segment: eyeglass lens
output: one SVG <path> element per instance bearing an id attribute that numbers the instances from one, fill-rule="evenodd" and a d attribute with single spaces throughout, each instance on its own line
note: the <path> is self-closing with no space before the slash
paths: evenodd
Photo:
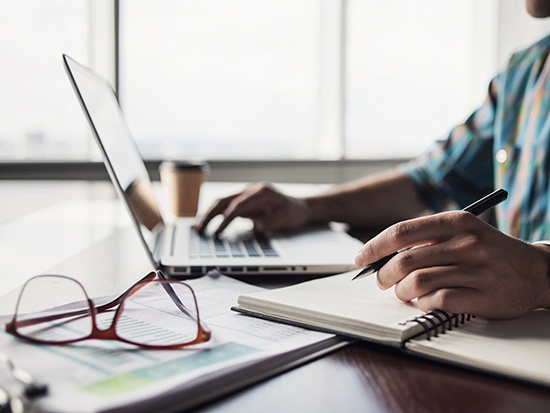
<path id="1" fill-rule="evenodd" d="M 92 331 L 91 309 L 84 291 L 80 284 L 69 278 L 54 276 L 42 276 L 31 279 L 25 286 L 20 297 L 15 318 L 16 329 L 21 336 L 46 341 L 52 343 L 59 343 L 70 340 L 74 340 L 87 337 Z"/>
<path id="2" fill-rule="evenodd" d="M 192 291 L 187 285 L 180 283 L 155 280 L 146 284 L 123 302 L 119 320 L 116 326 L 116 333 L 120 338 L 138 345 L 164 345 L 168 346 L 186 343 L 195 339 L 198 334 L 197 305 Z"/>

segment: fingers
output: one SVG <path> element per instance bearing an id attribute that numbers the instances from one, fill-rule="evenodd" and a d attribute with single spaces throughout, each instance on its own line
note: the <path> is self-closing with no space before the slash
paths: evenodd
<path id="1" fill-rule="evenodd" d="M 388 228 L 368 242 L 363 247 L 356 258 L 356 264 L 361 267 L 378 260 L 396 251 L 420 245 L 430 244 L 442 241 L 450 237 L 454 234 L 453 227 L 459 226 L 464 227 L 459 221 L 466 221 L 461 216 L 466 215 L 476 219 L 473 215 L 459 211 L 433 215 L 400 222 Z"/>
<path id="2" fill-rule="evenodd" d="M 234 198 L 230 201 L 226 209 L 223 211 L 224 219 L 216 231 L 217 234 L 221 233 L 237 216 L 254 219 L 259 217 L 271 215 L 271 201 L 269 196 L 260 188 L 254 188 L 254 190 L 249 191 L 245 191 Z M 258 221 L 255 225 L 256 230 L 262 232 L 262 228 L 258 228 L 261 221 Z"/>
<path id="3" fill-rule="evenodd" d="M 195 227 L 199 232 L 203 232 L 206 228 L 209 222 L 216 216 L 221 214 L 225 217 L 215 232 L 219 234 L 237 217 L 242 217 L 249 218 L 253 220 L 256 232 L 264 232 L 269 228 L 275 228 L 279 226 L 282 221 L 274 212 L 285 197 L 274 189 L 269 185 L 264 183 L 258 183 L 249 186 L 245 190 L 238 194 L 216 201 L 203 217 L 199 220 Z"/>
<path id="4" fill-rule="evenodd" d="M 403 283 L 399 290 L 403 295 L 403 299 L 407 300 L 424 295 L 437 288 L 450 287 L 472 286 L 472 279 L 458 281 L 454 277 L 459 273 L 451 273 L 450 268 L 460 269 L 462 275 L 474 273 L 481 270 L 483 266 L 495 265 L 491 256 L 495 248 L 487 239 L 492 237 L 494 229 L 468 213 L 459 212 L 443 214 L 425 219 L 413 220 L 405 224 L 414 224 L 407 227 L 381 234 L 382 242 L 394 243 L 396 249 L 403 244 L 393 239 L 404 240 L 405 245 L 409 242 L 425 245 L 403 251 L 397 254 L 378 271 L 377 281 L 380 288 L 387 289 L 399 283 Z M 370 252 L 379 248 L 375 245 L 362 250 Z M 415 233 L 408 236 L 411 229 Z M 439 278 L 432 275 L 437 274 Z"/>
<path id="5" fill-rule="evenodd" d="M 238 196 L 238 194 L 232 196 L 217 200 L 208 210 L 203 216 L 199 217 L 198 221 L 194 225 L 195 229 L 200 233 L 204 232 L 209 222 L 216 216 L 223 213 L 229 204 L 234 198 Z"/>
<path id="6" fill-rule="evenodd" d="M 395 296 L 403 301 L 410 301 L 416 298 L 419 308 L 423 311 L 441 310 L 451 313 L 465 313 L 494 318 L 499 312 L 498 303 L 500 294 L 498 294 L 488 280 L 481 277 L 472 270 L 465 270 L 461 267 L 450 265 L 452 266 L 435 267 L 414 271 L 395 285 Z"/>
<path id="7" fill-rule="evenodd" d="M 425 276 L 423 271 L 433 268 L 442 268 L 454 265 L 458 260 L 457 253 L 448 242 L 429 245 L 401 252 L 394 257 L 378 271 L 377 280 L 379 287 L 383 289 L 387 289 L 403 281 L 414 274 L 420 272 L 421 276 Z"/>
<path id="8" fill-rule="evenodd" d="M 471 277 L 471 273 L 465 273 L 455 266 L 438 266 L 429 268 L 423 268 L 412 272 L 395 285 L 395 294 L 401 301 L 409 301 L 419 297 L 427 296 L 438 290 L 456 288 L 477 288 L 478 284 L 475 277 Z"/>
<path id="9" fill-rule="evenodd" d="M 424 296 L 418 298 L 418 305 L 421 310 L 425 312 L 436 310 L 441 310 L 449 313 L 460 314 L 472 314 L 490 318 L 495 318 L 491 311 L 486 309 L 491 307 L 489 300 L 479 290 L 462 286 L 461 288 L 446 288 L 436 290 Z"/>
<path id="10" fill-rule="evenodd" d="M 386 289 L 395 286 L 395 295 L 404 302 L 416 299 L 421 310 L 426 311 L 438 309 L 452 313 L 466 313 L 487 318 L 511 318 L 520 316 L 550 301 L 544 297 L 550 296 L 550 284 L 548 275 L 550 266 L 550 254 L 524 242 L 503 233 L 466 212 L 456 211 L 402 222 L 384 231 L 364 245 L 357 258 L 360 266 L 379 260 L 385 256 L 408 247 L 421 246 L 397 253 L 378 271 L 377 282 L 381 288 Z"/>
<path id="11" fill-rule="evenodd" d="M 427 312 L 435 310 L 441 310 L 448 313 L 461 314 L 469 314 L 482 317 L 489 319 L 505 319 L 517 317 L 524 314 L 532 309 L 522 309 L 519 313 L 515 310 L 511 311 L 507 302 L 481 289 L 466 287 L 456 287 L 454 288 L 443 288 L 435 290 L 430 293 L 423 296 L 419 297 L 417 302 L 420 310 Z"/>
<path id="12" fill-rule="evenodd" d="M 489 284 L 493 281 L 491 275 L 480 277 L 488 263 L 487 250 L 493 248 L 484 243 L 484 239 L 488 238 L 486 224 L 476 218 L 471 214 L 460 211 L 456 211 L 407 221 L 397 224 L 383 232 L 366 244 L 360 252 L 359 258 L 373 262 L 395 251 L 411 248 L 400 252 L 391 259 L 378 271 L 377 282 L 380 288 L 387 289 L 395 285 L 395 294 L 401 300 L 408 301 L 418 298 L 418 303 L 424 311 L 435 309 L 454 312 L 470 309 L 480 310 L 480 292 L 487 293 Z"/>
<path id="13" fill-rule="evenodd" d="M 414 219 L 398 223 L 388 228 L 365 244 L 356 257 L 355 262 L 359 267 L 363 267 L 397 251 L 417 246 L 435 244 L 448 240 L 462 233 L 468 233 L 474 231 L 476 227 L 482 222 L 473 215 L 469 213 L 461 211 L 453 211 Z"/>

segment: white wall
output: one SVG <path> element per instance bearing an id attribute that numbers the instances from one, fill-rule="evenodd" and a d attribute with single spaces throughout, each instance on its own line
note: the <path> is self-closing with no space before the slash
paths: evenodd
<path id="1" fill-rule="evenodd" d="M 498 52 L 497 56 L 499 68 L 503 68 L 513 53 L 527 47 L 534 42 L 550 33 L 550 18 L 540 19 L 531 17 L 526 11 L 524 0 L 498 0 Z"/>

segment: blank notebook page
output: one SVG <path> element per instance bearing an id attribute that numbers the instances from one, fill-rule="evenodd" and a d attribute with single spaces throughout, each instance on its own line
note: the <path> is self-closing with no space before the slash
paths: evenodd
<path id="1" fill-rule="evenodd" d="M 388 335 L 393 336 L 393 341 L 401 341 L 403 337 L 403 332 L 422 331 L 421 327 L 416 324 L 400 325 L 400 323 L 423 314 L 418 308 L 415 302 L 405 303 L 396 298 L 393 289 L 382 291 L 376 284 L 376 275 L 359 280 L 351 281 L 356 272 L 350 272 L 311 281 L 292 286 L 239 297 L 239 307 L 253 311 L 261 311 L 275 316 L 279 315 L 297 321 L 303 320 L 309 324 L 354 334 L 364 334 L 368 337 L 379 339 L 391 339 Z"/>
<path id="2" fill-rule="evenodd" d="M 476 318 L 452 330 L 426 341 L 420 337 L 407 343 L 407 348 L 425 354 L 467 364 L 471 366 L 489 370 L 504 374 L 512 374 L 521 378 L 538 381 L 543 384 L 550 384 L 550 310 L 536 310 L 518 319 L 508 320 L 487 320 Z"/>

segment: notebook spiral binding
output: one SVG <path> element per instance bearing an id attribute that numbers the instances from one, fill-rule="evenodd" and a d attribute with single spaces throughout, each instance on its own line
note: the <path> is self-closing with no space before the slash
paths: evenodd
<path id="1" fill-rule="evenodd" d="M 404 325 L 410 323 L 416 323 L 422 326 L 426 335 L 426 339 L 430 340 L 431 336 L 436 337 L 440 334 L 445 334 L 446 330 L 452 331 L 453 327 L 453 320 L 456 328 L 475 317 L 469 314 L 458 314 L 450 313 L 440 310 L 433 310 L 400 324 Z"/>

